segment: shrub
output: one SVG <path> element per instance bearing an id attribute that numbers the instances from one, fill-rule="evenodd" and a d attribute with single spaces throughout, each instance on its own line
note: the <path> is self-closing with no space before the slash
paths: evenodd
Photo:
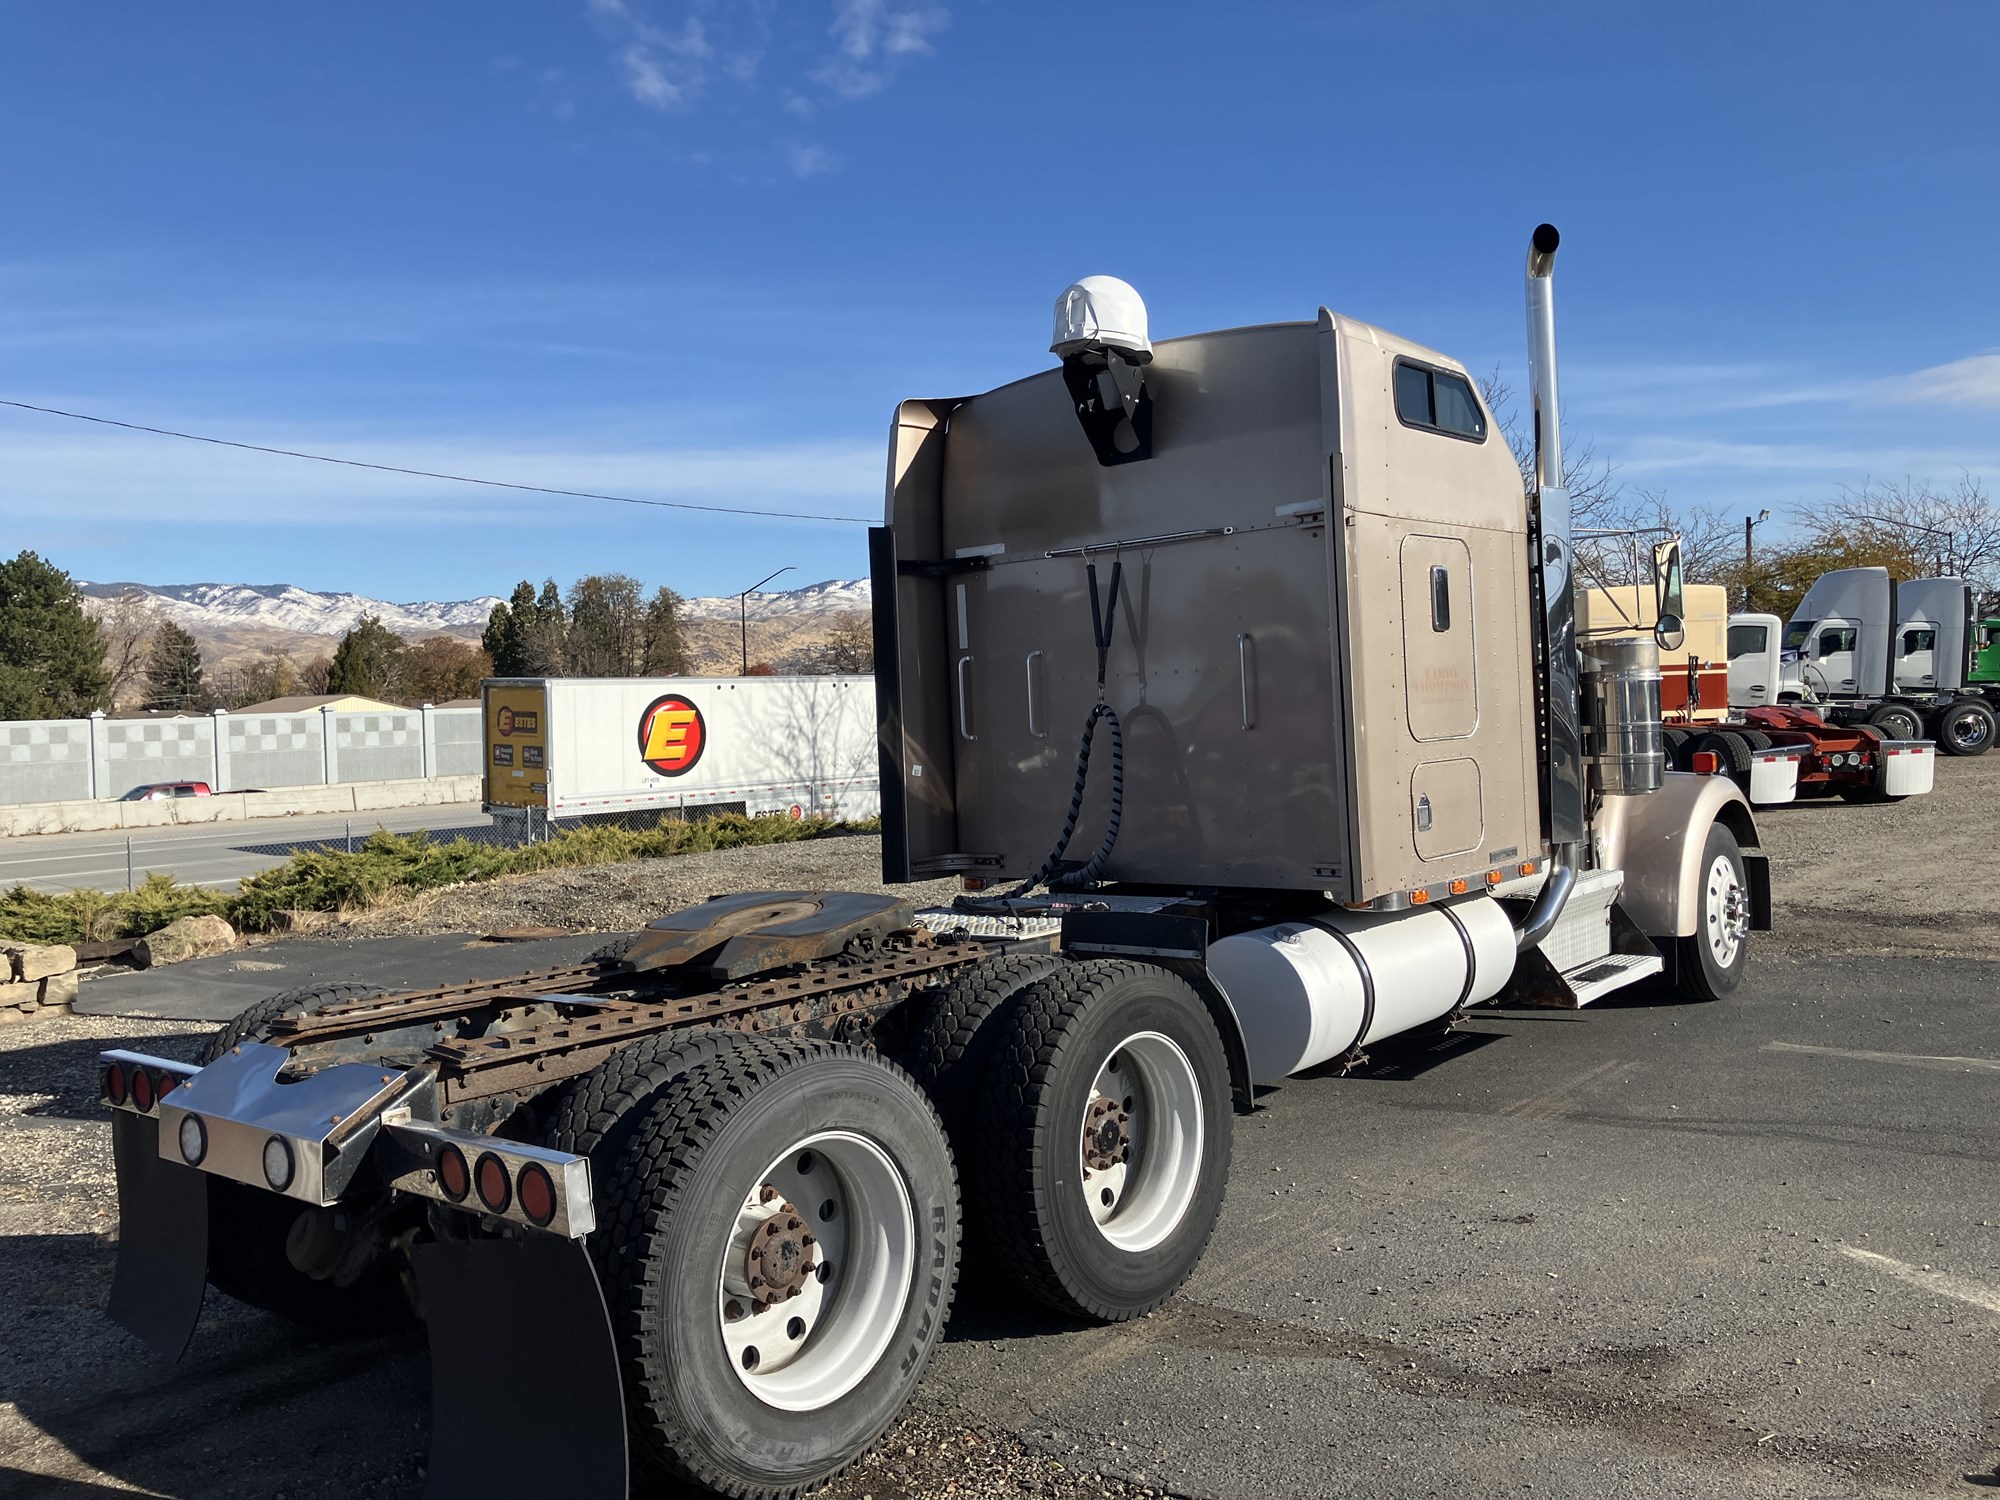
<path id="1" fill-rule="evenodd" d="M 149 874 L 141 888 L 123 893 L 85 889 L 49 894 L 18 885 L 0 897 L 0 938 L 39 943 L 74 943 L 89 938 L 140 937 L 184 916 L 216 912 L 244 931 L 272 931 L 288 910 L 355 912 L 437 888 L 516 874 L 813 838 L 840 831 L 875 831 L 880 820 L 845 825 L 827 819 L 725 814 L 637 829 L 601 825 L 570 830 L 541 842 L 506 849 L 459 839 L 439 845 L 419 835 L 374 834 L 352 852 L 300 852 L 282 864 L 244 879 L 233 894 L 182 884 L 165 874 Z"/>

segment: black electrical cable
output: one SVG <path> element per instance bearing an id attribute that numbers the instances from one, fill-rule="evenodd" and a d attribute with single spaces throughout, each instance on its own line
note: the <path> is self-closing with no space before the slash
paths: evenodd
<path id="1" fill-rule="evenodd" d="M 587 492 L 452 474 L 335 457 L 189 433 L 0 398 L 0 406 L 150 434 L 254 452 L 408 476 L 571 498 L 583 498 L 642 506 L 753 517 L 842 522 L 852 524 L 873 524 L 869 519 L 814 513 L 802 513 L 630 497 L 605 493 Z"/>
<path id="2" fill-rule="evenodd" d="M 1043 864 L 1019 885 L 997 897 L 973 902 L 962 898 L 954 905 L 969 911 L 1011 911 L 1011 904 L 1039 886 L 1087 886 L 1098 879 L 1115 849 L 1122 819 L 1124 758 L 1122 732 L 1118 716 L 1105 697 L 1108 653 L 1114 637 L 1115 617 L 1122 580 L 1122 561 L 1113 561 L 1108 601 L 1101 609 L 1096 564 L 1086 564 L 1097 658 L 1097 699 L 1088 714 L 1079 750 L 1074 790 L 1062 832 Z M 1063 857 L 1077 826 L 1084 803 L 1096 726 L 1101 719 L 1109 722 L 1111 751 L 1110 805 L 1106 833 L 1097 851 L 1080 867 L 1064 868 Z"/>

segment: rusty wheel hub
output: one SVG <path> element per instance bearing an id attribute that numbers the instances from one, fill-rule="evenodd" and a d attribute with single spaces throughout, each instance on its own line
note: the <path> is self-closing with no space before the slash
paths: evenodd
<path id="1" fill-rule="evenodd" d="M 1106 1171 L 1130 1158 L 1129 1114 L 1117 1101 L 1100 1094 L 1092 1102 L 1086 1114 L 1082 1144 L 1084 1163 L 1091 1171 Z"/>
<path id="2" fill-rule="evenodd" d="M 751 1235 L 745 1261 L 745 1277 L 759 1311 L 769 1305 L 799 1296 L 805 1285 L 816 1269 L 815 1236 L 806 1227 L 803 1217 L 792 1203 L 787 1201 Z"/>

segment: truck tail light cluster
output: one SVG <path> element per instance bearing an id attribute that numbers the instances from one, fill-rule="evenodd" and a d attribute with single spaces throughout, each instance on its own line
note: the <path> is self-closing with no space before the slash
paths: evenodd
<path id="1" fill-rule="evenodd" d="M 100 1056 L 100 1102 L 115 1108 L 150 1116 L 160 1101 L 196 1071 L 194 1067 L 122 1052 L 107 1052 Z"/>
<path id="2" fill-rule="evenodd" d="M 472 1213 L 490 1216 L 579 1239 L 595 1227 L 588 1162 L 580 1156 L 413 1121 L 384 1122 L 399 1156 L 391 1185 Z"/>

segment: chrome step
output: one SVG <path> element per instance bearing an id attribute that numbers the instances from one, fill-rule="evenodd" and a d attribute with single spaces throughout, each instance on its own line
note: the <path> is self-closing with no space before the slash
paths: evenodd
<path id="1" fill-rule="evenodd" d="M 1656 955 L 1613 954 L 1592 960 L 1562 974 L 1562 980 L 1572 994 L 1574 1004 L 1580 1008 L 1605 995 L 1663 971 L 1664 960 Z"/>

